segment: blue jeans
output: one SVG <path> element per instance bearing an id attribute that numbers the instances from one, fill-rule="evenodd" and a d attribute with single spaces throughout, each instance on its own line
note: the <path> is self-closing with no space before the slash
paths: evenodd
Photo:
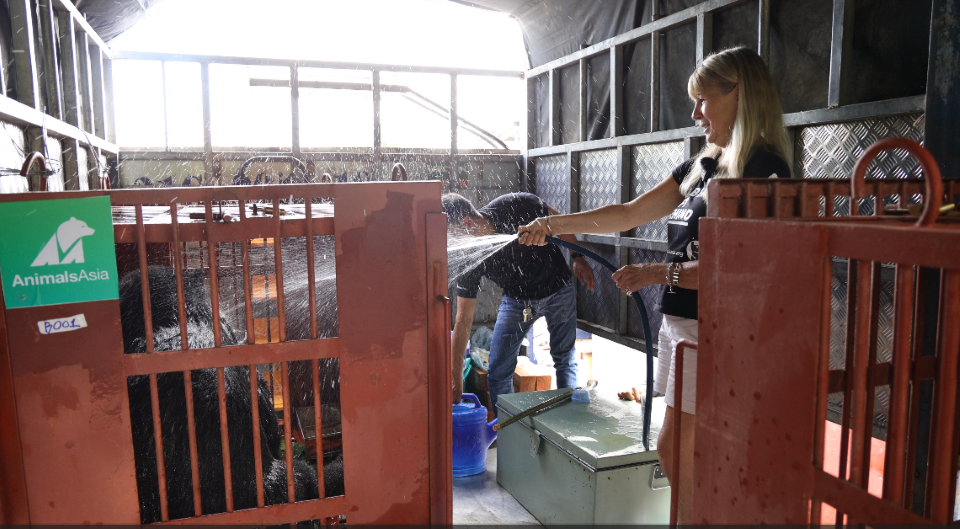
<path id="1" fill-rule="evenodd" d="M 576 320 L 576 303 L 574 282 L 572 278 L 569 283 L 554 294 L 538 300 L 520 300 L 505 295 L 500 306 L 493 334 L 489 360 L 488 386 L 492 405 L 495 406 L 499 395 L 513 392 L 513 376 L 517 363 L 520 346 L 525 335 L 539 317 L 544 316 L 547 322 L 550 339 L 550 352 L 555 364 L 558 388 L 577 387 L 577 364 L 575 360 Z M 533 317 L 524 323 L 523 311 L 527 306 L 533 310 Z"/>

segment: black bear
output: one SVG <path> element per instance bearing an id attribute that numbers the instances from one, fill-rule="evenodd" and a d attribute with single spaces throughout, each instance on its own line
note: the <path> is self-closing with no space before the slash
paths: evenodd
<path id="1" fill-rule="evenodd" d="M 183 372 L 158 374 L 158 389 L 169 517 L 175 519 L 195 516 L 186 410 L 186 397 Z M 226 512 L 226 499 L 216 369 L 202 369 L 191 372 L 199 467 L 202 514 Z M 250 381 L 248 366 L 224 368 L 225 388 L 234 510 L 257 507 Z M 128 388 L 142 524 L 161 520 L 149 377 L 128 377 Z M 280 454 L 283 433 L 275 415 L 270 388 L 262 376 L 258 374 L 258 403 L 265 503 L 269 505 L 288 502 L 286 464 Z M 180 350 L 180 331 L 174 270 L 164 266 L 149 266 L 148 273 L 155 351 Z M 183 276 L 189 348 L 213 348 L 213 313 L 210 303 L 205 270 L 184 270 Z M 120 306 L 125 354 L 146 353 L 145 323 L 139 269 L 125 275 L 120 282 Z M 297 502 L 318 497 L 316 468 L 304 461 L 294 460 L 295 493 Z M 343 494 L 342 459 L 338 458 L 324 466 L 325 493 L 329 497 Z M 238 345 L 246 338 L 220 317 L 223 346 Z"/>

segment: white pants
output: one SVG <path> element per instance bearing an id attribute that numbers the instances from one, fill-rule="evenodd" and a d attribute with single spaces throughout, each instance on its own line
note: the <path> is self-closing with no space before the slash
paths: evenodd
<path id="1" fill-rule="evenodd" d="M 683 340 L 698 342 L 698 324 L 697 320 L 665 315 L 659 334 L 658 349 L 658 366 L 654 388 L 657 394 L 665 395 L 665 403 L 669 406 L 674 407 L 675 370 L 676 364 L 674 357 L 678 343 Z M 682 410 L 686 413 L 695 414 L 696 402 L 696 381 L 697 351 L 689 348 L 684 348 Z"/>

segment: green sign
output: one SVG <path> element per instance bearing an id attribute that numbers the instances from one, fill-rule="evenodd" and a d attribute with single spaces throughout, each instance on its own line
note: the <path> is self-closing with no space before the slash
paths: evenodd
<path id="1" fill-rule="evenodd" d="M 99 197 L 0 203 L 0 273 L 6 308 L 16 308 L 113 299 L 118 299 L 118 283 L 110 198 Z"/>

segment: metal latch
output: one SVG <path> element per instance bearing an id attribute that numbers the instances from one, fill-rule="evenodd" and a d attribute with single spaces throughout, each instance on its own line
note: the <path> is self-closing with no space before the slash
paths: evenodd
<path id="1" fill-rule="evenodd" d="M 658 490 L 670 488 L 670 485 L 666 475 L 663 471 L 660 464 L 656 464 L 651 474 L 650 488 L 653 490 Z"/>
<path id="2" fill-rule="evenodd" d="M 536 457 L 539 455 L 541 443 L 541 433 L 537 430 L 533 428 L 530 449 L 530 454 L 532 457 Z"/>

